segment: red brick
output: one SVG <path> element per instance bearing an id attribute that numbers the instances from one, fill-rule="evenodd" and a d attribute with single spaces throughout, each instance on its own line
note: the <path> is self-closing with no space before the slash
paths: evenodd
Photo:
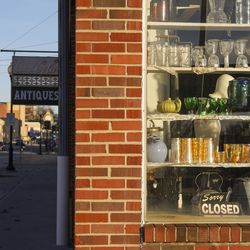
<path id="1" fill-rule="evenodd" d="M 141 108 L 141 100 L 139 99 L 113 99 L 109 101 L 111 102 L 111 108 Z"/>
<path id="2" fill-rule="evenodd" d="M 82 202 L 76 201 L 75 206 L 75 210 L 78 211 L 89 211 L 90 209 L 90 202 L 84 202 L 80 201 Z"/>
<path id="3" fill-rule="evenodd" d="M 126 96 L 129 97 L 141 97 L 142 91 L 142 89 L 140 88 L 128 88 L 126 91 Z"/>
<path id="4" fill-rule="evenodd" d="M 111 122 L 112 128 L 112 130 L 128 130 L 126 131 L 133 130 L 140 130 L 141 132 L 142 126 L 141 121 L 113 121 Z"/>
<path id="5" fill-rule="evenodd" d="M 130 66 L 128 66 L 127 69 L 127 74 L 130 75 L 136 75 L 140 76 L 142 73 L 142 67 Z"/>
<path id="6" fill-rule="evenodd" d="M 91 0 L 76 0 L 76 6 L 89 7 L 91 6 Z"/>
<path id="7" fill-rule="evenodd" d="M 74 230 L 75 234 L 86 234 L 90 233 L 90 225 L 75 225 L 75 232 Z"/>
<path id="8" fill-rule="evenodd" d="M 176 235 L 175 237 L 176 233 L 176 229 L 175 226 L 170 225 L 166 227 L 166 242 L 172 242 L 172 243 L 176 241 Z"/>
<path id="9" fill-rule="evenodd" d="M 124 55 L 118 54 L 120 55 L 112 55 L 111 58 L 111 63 L 114 64 L 141 64 L 142 62 L 142 60 L 141 55 Z"/>
<path id="10" fill-rule="evenodd" d="M 93 91 L 93 96 L 96 97 L 124 97 L 124 89 L 120 88 L 93 88 L 92 93 Z"/>
<path id="11" fill-rule="evenodd" d="M 95 142 L 120 142 L 118 141 L 123 142 L 125 139 L 125 135 L 124 133 L 120 133 L 116 132 L 118 133 L 102 133 L 92 134 L 92 141 Z"/>
<path id="12" fill-rule="evenodd" d="M 111 235 L 111 236 L 110 240 L 111 244 L 125 244 L 123 245 L 132 244 L 137 244 L 141 243 L 139 241 L 139 235 Z"/>
<path id="13" fill-rule="evenodd" d="M 83 41 L 109 41 L 109 34 L 107 33 L 101 32 L 103 33 L 99 32 L 76 32 L 76 42 Z"/>
<path id="14" fill-rule="evenodd" d="M 228 250 L 228 246 L 224 245 L 197 245 L 195 248 L 195 250 Z"/>
<path id="15" fill-rule="evenodd" d="M 92 247 L 91 250 L 124 250 L 124 247 L 120 247 L 106 246 L 108 247 L 104 246 L 106 247 L 102 246 L 100 247 Z"/>
<path id="16" fill-rule="evenodd" d="M 141 208 L 141 203 L 139 202 L 127 202 L 126 205 L 126 210 L 129 211 L 141 211 L 142 207 Z"/>
<path id="17" fill-rule="evenodd" d="M 186 242 L 187 240 L 187 233 L 186 226 L 182 225 L 178 225 L 177 227 L 176 225 L 176 241 L 179 242 Z"/>
<path id="18" fill-rule="evenodd" d="M 75 244 L 76 243 L 78 245 L 104 245 L 108 244 L 108 236 L 105 236 L 91 235 L 89 236 L 76 236 Z"/>
<path id="19" fill-rule="evenodd" d="M 141 86 L 142 80 L 140 76 L 140 78 L 126 77 L 109 77 L 109 85 L 112 86 Z"/>
<path id="20" fill-rule="evenodd" d="M 155 242 L 161 243 L 165 242 L 165 226 L 163 225 L 155 225 Z"/>
<path id="21" fill-rule="evenodd" d="M 154 242 L 155 229 L 154 225 L 150 224 L 146 224 L 145 226 L 144 224 L 144 235 L 145 239 L 143 240 L 147 243 L 151 243 Z"/>
<path id="22" fill-rule="evenodd" d="M 92 46 L 92 51 L 95 52 L 107 52 L 105 53 L 112 52 L 125 52 L 125 44 L 123 43 L 93 43 Z"/>
<path id="23" fill-rule="evenodd" d="M 95 211 L 124 211 L 124 203 L 122 202 L 92 202 L 92 210 Z"/>
<path id="24" fill-rule="evenodd" d="M 124 145 L 120 144 L 111 144 L 113 145 L 109 145 L 109 153 L 120 154 L 137 154 L 142 153 L 142 146 L 140 145 L 128 144 Z"/>
<path id="25" fill-rule="evenodd" d="M 78 133 L 74 136 L 76 136 L 76 142 L 89 142 L 90 141 L 90 137 L 89 134 L 85 133 Z"/>
<path id="26" fill-rule="evenodd" d="M 79 86 L 106 86 L 106 78 L 104 77 L 85 77 L 81 76 L 83 77 L 77 77 L 76 80 L 76 85 Z"/>
<path id="27" fill-rule="evenodd" d="M 92 28 L 95 30 L 124 30 L 125 28 L 125 22 L 123 21 L 93 21 L 92 24 Z"/>
<path id="28" fill-rule="evenodd" d="M 250 244 L 246 245 L 240 245 L 230 246 L 229 250 L 249 250 L 250 248 Z M 229 249 L 224 249 L 227 250 Z"/>
<path id="29" fill-rule="evenodd" d="M 130 169 L 122 168 L 112 168 L 111 171 L 111 176 L 114 177 L 140 177 L 141 175 L 141 168 L 128 168 Z"/>
<path id="30" fill-rule="evenodd" d="M 95 118 L 99 118 L 112 119 L 125 118 L 125 114 L 124 110 L 92 110 L 92 117 Z"/>
<path id="31" fill-rule="evenodd" d="M 108 198 L 108 191 L 104 190 L 106 191 L 100 190 L 76 190 L 75 194 L 75 198 L 78 199 L 91 199 L 95 200 L 106 199 Z"/>
<path id="32" fill-rule="evenodd" d="M 194 246 L 193 245 L 189 245 L 185 244 L 187 245 L 164 245 L 162 246 L 162 250 L 194 250 Z"/>
<path id="33" fill-rule="evenodd" d="M 108 100 L 102 99 L 91 99 L 85 98 L 87 99 L 77 99 L 76 102 L 76 106 L 79 108 L 107 108 L 108 106 Z"/>
<path id="34" fill-rule="evenodd" d="M 94 121 L 80 121 L 76 122 L 76 130 L 108 130 L 109 126 L 109 122 L 103 121 L 98 121 L 100 122 Z"/>
<path id="35" fill-rule="evenodd" d="M 115 200 L 115 199 L 130 200 L 136 200 L 141 198 L 141 191 L 137 191 L 131 190 L 133 191 L 127 190 L 123 191 L 121 190 L 111 190 L 111 192 L 110 197 Z"/>
<path id="36" fill-rule="evenodd" d="M 129 53 L 134 52 L 138 52 L 138 53 L 142 52 L 142 44 L 134 43 L 130 44 L 132 43 L 128 43 L 127 46 L 127 52 L 131 52 Z"/>
<path id="37" fill-rule="evenodd" d="M 109 13 L 110 18 L 113 19 L 140 19 L 141 21 L 142 17 L 142 11 L 140 10 L 133 10 L 129 9 L 119 10 L 113 10 L 111 9 Z"/>
<path id="38" fill-rule="evenodd" d="M 76 30 L 83 29 L 91 29 L 91 21 L 82 21 L 78 20 L 77 22 L 76 20 Z M 77 46 L 76 49 L 76 51 L 81 51 L 80 47 Z M 90 47 L 91 47 L 91 46 L 89 43 Z"/>
<path id="39" fill-rule="evenodd" d="M 139 222 L 141 221 L 141 217 L 140 213 L 112 213 L 111 216 L 111 222 L 127 222 L 125 223 L 134 222 Z"/>
<path id="40" fill-rule="evenodd" d="M 93 74 L 106 75 L 124 75 L 125 73 L 125 66 L 110 65 L 106 65 L 105 67 L 105 65 L 101 66 L 102 65 L 92 65 L 91 70 L 92 68 L 92 72 Z"/>
<path id="41" fill-rule="evenodd" d="M 90 74 L 90 66 L 82 65 L 76 65 L 76 74 Z"/>
<path id="42" fill-rule="evenodd" d="M 82 88 L 76 88 L 76 97 L 90 97 L 90 88 L 84 88 L 80 87 Z"/>
<path id="43" fill-rule="evenodd" d="M 209 241 L 212 242 L 218 242 L 219 240 L 219 226 L 215 225 L 211 225 L 210 228 L 210 232 Z"/>
<path id="44" fill-rule="evenodd" d="M 127 188 L 131 188 L 140 189 L 141 187 L 141 180 L 127 180 Z"/>
<path id="45" fill-rule="evenodd" d="M 112 188 L 124 188 L 125 186 L 125 180 L 119 179 L 93 179 L 92 182 L 92 187 L 95 188 L 111 189 Z"/>
<path id="46" fill-rule="evenodd" d="M 76 119 L 79 119 L 90 118 L 90 110 L 76 110 Z"/>
<path id="47" fill-rule="evenodd" d="M 243 225 L 242 228 L 242 241 L 245 242 L 249 242 L 250 236 L 250 226 L 246 225 Z"/>
<path id="48" fill-rule="evenodd" d="M 141 8 L 142 6 L 142 0 L 135 0 L 137 1 L 133 0 L 127 0 L 127 3 L 128 7 Z"/>
<path id="49" fill-rule="evenodd" d="M 83 153 L 87 154 L 92 153 L 90 154 L 106 153 L 106 150 L 105 145 L 94 145 L 90 144 L 92 145 L 76 145 L 76 153 Z"/>
<path id="50" fill-rule="evenodd" d="M 133 224 L 128 224 L 125 226 L 125 230 L 127 234 L 139 234 L 140 228 L 140 224 L 137 225 Z"/>
<path id="51" fill-rule="evenodd" d="M 159 245 L 156 246 L 152 244 L 146 244 L 145 246 L 144 244 L 140 250 L 161 250 L 161 246 Z"/>
<path id="52" fill-rule="evenodd" d="M 93 156 L 92 159 L 92 164 L 95 165 L 123 165 L 125 164 L 125 160 L 123 156 Z"/>
<path id="53" fill-rule="evenodd" d="M 220 231 L 220 242 L 230 242 L 230 227 L 228 226 L 221 226 Z"/>
<path id="54" fill-rule="evenodd" d="M 90 180 L 88 179 L 77 179 L 76 178 L 75 183 L 76 188 L 85 188 L 90 187 Z"/>
<path id="55" fill-rule="evenodd" d="M 231 241 L 234 242 L 240 242 L 241 238 L 241 230 L 240 226 L 236 225 L 232 225 L 231 228 Z"/>
<path id="56" fill-rule="evenodd" d="M 107 10 L 103 9 L 78 9 L 76 13 L 76 17 L 77 19 L 84 18 L 88 19 L 103 18 L 105 19 L 107 16 Z"/>
<path id="57" fill-rule="evenodd" d="M 85 157 L 81 156 L 77 156 L 79 157 L 76 157 L 76 165 L 90 165 L 90 157 L 86 156 Z"/>
<path id="58" fill-rule="evenodd" d="M 127 133 L 127 140 L 130 141 L 138 142 L 142 141 L 142 133 L 140 132 L 136 133 Z"/>
<path id="59" fill-rule="evenodd" d="M 209 231 L 207 226 L 199 226 L 198 235 L 198 241 L 201 242 L 208 242 L 209 238 Z"/>
<path id="60" fill-rule="evenodd" d="M 142 163 L 142 157 L 140 156 L 136 157 L 138 156 L 128 156 L 127 159 L 127 164 L 130 165 L 141 165 Z"/>
<path id="61" fill-rule="evenodd" d="M 126 7 L 126 1 L 124 0 L 118 0 L 120 1 L 114 0 L 104 0 L 106 1 L 100 0 L 93 0 L 93 6 L 96 7 Z"/>
<path id="62" fill-rule="evenodd" d="M 140 33 L 124 33 L 112 32 L 110 37 L 111 41 L 120 42 L 142 42 L 142 34 Z"/>
<path id="63" fill-rule="evenodd" d="M 140 21 L 128 21 L 127 24 L 127 30 L 142 30 L 142 22 Z"/>
<path id="64" fill-rule="evenodd" d="M 94 224 L 92 225 L 91 226 L 91 233 L 97 233 L 114 234 L 120 234 L 124 233 L 124 226 L 120 224 Z"/>
<path id="65" fill-rule="evenodd" d="M 78 222 L 107 222 L 108 220 L 108 214 L 106 213 L 76 213 L 75 216 L 75 220 Z"/>
<path id="66" fill-rule="evenodd" d="M 198 236 L 198 227 L 196 226 L 190 225 L 192 226 L 188 226 L 187 228 L 188 234 L 188 242 L 197 242 Z"/>
<path id="67" fill-rule="evenodd" d="M 108 55 L 92 54 L 77 54 L 76 57 L 76 62 L 79 63 L 108 63 L 109 61 L 109 57 Z"/>
<path id="68" fill-rule="evenodd" d="M 88 168 L 76 168 L 76 176 L 80 177 L 83 176 L 107 176 L 108 174 L 107 168 L 96 168 L 90 167 Z"/>

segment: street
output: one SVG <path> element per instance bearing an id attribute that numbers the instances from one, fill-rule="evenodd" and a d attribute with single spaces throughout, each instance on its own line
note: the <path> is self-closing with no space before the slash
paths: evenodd
<path id="1" fill-rule="evenodd" d="M 56 154 L 47 154 L 39 155 L 36 153 L 25 150 L 22 154 L 19 150 L 14 152 L 13 163 L 16 171 L 6 171 L 6 167 L 8 163 L 8 152 L 0 152 L 0 250 L 53 250 L 55 249 L 68 250 L 72 248 L 68 247 L 56 247 L 56 181 Z"/>

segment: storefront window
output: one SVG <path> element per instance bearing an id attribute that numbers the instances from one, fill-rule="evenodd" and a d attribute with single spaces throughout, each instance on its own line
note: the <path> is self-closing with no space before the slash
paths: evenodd
<path id="1" fill-rule="evenodd" d="M 240 6 L 236 5 L 236 1 L 198 1 L 144 0 L 144 21 L 146 29 L 144 31 L 144 52 L 147 56 L 144 64 L 145 72 L 144 78 L 145 96 L 145 160 L 146 178 L 145 211 L 145 222 L 183 223 L 216 222 L 247 223 L 250 213 L 250 79 L 249 73 L 250 57 L 250 14 L 244 11 L 248 8 L 246 3 Z M 210 6 L 204 3 L 209 2 Z"/>

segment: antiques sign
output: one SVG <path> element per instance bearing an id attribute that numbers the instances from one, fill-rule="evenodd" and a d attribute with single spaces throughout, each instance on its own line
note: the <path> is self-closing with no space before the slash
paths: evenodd
<path id="1" fill-rule="evenodd" d="M 13 104 L 20 104 L 53 105 L 58 105 L 58 99 L 59 95 L 58 90 L 58 57 L 35 57 L 17 56 L 13 56 L 11 67 L 10 65 L 12 88 L 12 100 Z"/>
<path id="2" fill-rule="evenodd" d="M 241 208 L 239 203 L 233 202 L 228 202 L 226 197 L 228 193 L 208 193 L 204 192 L 201 196 L 200 205 L 200 213 L 203 215 L 240 215 L 241 213 Z"/>

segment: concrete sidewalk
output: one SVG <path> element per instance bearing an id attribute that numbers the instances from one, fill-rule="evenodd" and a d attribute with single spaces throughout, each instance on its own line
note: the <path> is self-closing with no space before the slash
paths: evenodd
<path id="1" fill-rule="evenodd" d="M 47 155 L 27 154 L 14 154 L 14 165 L 17 171 L 5 171 L 8 161 L 8 154 L 0 153 L 0 250 L 69 250 L 74 248 L 66 247 L 56 247 L 56 155 Z"/>

